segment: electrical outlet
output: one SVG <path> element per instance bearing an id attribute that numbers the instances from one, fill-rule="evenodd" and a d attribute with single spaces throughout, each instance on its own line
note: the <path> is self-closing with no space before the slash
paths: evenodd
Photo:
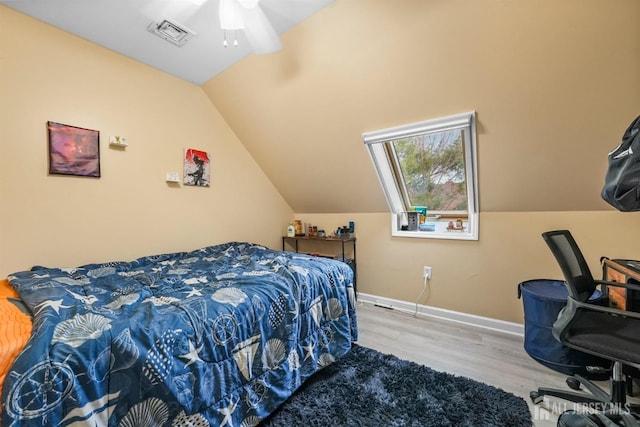
<path id="1" fill-rule="evenodd" d="M 423 269 L 423 277 L 427 279 L 431 279 L 432 273 L 432 268 L 429 266 L 424 266 Z"/>

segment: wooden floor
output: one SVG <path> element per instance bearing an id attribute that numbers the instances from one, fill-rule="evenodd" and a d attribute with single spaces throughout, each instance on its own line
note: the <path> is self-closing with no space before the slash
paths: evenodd
<path id="1" fill-rule="evenodd" d="M 425 365 L 436 370 L 470 378 L 489 384 L 522 397 L 528 402 L 536 427 L 557 426 L 557 415 L 567 409 L 573 409 L 573 404 L 553 398 L 546 398 L 542 404 L 534 406 L 529 397 L 529 392 L 541 386 L 568 389 L 565 383 L 566 376 L 539 364 L 524 351 L 522 337 L 425 316 L 415 317 L 411 314 L 379 307 L 366 303 L 359 303 L 357 314 L 358 316 L 359 334 L 358 344 Z M 598 384 L 606 387 L 607 381 Z"/>

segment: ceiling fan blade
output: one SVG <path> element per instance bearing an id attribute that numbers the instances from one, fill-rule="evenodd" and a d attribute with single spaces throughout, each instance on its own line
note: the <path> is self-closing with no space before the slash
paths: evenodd
<path id="1" fill-rule="evenodd" d="M 257 54 L 267 54 L 275 52 L 283 48 L 278 35 L 264 13 L 259 6 L 247 8 L 242 8 L 244 23 L 244 32 L 249 42 Z"/>

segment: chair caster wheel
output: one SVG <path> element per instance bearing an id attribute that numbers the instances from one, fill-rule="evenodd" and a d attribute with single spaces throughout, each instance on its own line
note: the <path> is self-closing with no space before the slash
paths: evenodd
<path id="1" fill-rule="evenodd" d="M 537 404 L 542 402 L 543 400 L 543 395 L 542 395 L 537 391 L 531 391 L 530 394 L 530 398 L 534 404 Z"/>
<path id="2" fill-rule="evenodd" d="M 571 389 L 576 390 L 580 390 L 581 385 L 579 380 L 574 377 L 569 377 L 566 379 L 566 383 Z"/>

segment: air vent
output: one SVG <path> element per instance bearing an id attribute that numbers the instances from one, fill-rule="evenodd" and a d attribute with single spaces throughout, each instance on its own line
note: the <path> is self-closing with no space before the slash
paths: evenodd
<path id="1" fill-rule="evenodd" d="M 186 42 L 197 34 L 183 26 L 165 19 L 159 22 L 152 22 L 147 28 L 148 31 L 179 47 L 183 46 Z"/>

